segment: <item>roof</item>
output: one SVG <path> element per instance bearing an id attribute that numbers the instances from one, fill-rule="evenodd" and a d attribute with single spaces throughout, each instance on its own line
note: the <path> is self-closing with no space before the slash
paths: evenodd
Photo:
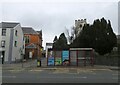
<path id="1" fill-rule="evenodd" d="M 91 48 L 70 48 L 70 50 L 94 50 Z"/>
<path id="2" fill-rule="evenodd" d="M 37 32 L 31 27 L 22 27 L 23 33 L 26 34 L 38 34 L 38 32 Z"/>
<path id="3" fill-rule="evenodd" d="M 1 22 L 0 24 L 0 28 L 13 28 L 19 24 L 21 23 L 11 22 Z"/>
<path id="4" fill-rule="evenodd" d="M 46 46 L 53 46 L 53 43 L 46 43 Z"/>
<path id="5" fill-rule="evenodd" d="M 117 35 L 117 39 L 120 39 L 120 35 Z"/>
<path id="6" fill-rule="evenodd" d="M 38 31 L 37 31 L 42 37 L 42 30 Z"/>
<path id="7" fill-rule="evenodd" d="M 31 43 L 31 44 L 28 45 L 24 48 L 37 48 L 35 44 Z"/>

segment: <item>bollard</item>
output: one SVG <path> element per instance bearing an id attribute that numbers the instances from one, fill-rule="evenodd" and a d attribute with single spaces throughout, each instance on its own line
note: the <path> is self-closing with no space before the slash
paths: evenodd
<path id="1" fill-rule="evenodd" d="M 37 60 L 37 67 L 40 67 L 41 65 L 41 60 Z"/>

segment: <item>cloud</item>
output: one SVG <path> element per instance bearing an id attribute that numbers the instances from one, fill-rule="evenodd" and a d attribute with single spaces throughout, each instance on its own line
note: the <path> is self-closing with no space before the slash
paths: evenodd
<path id="1" fill-rule="evenodd" d="M 36 30 L 43 30 L 43 45 L 45 48 L 45 43 L 48 42 L 52 42 L 54 38 L 55 35 L 59 36 L 61 34 L 59 33 L 65 32 L 65 27 L 69 29 L 74 25 L 74 21 L 75 19 L 86 18 L 88 23 L 91 23 L 92 25 L 93 20 L 96 19 L 104 17 L 108 20 L 108 19 L 111 20 L 112 24 L 113 29 L 114 27 L 114 32 L 116 33 L 118 32 L 117 19 L 118 14 L 116 8 L 117 10 L 117 2 L 93 2 L 95 1 L 91 2 L 81 2 L 77 0 L 69 0 L 71 1 L 65 0 L 59 0 L 55 1 L 55 0 L 50 1 L 46 0 L 45 1 L 41 0 L 40 1 L 39 3 L 22 3 L 24 2 L 18 3 L 19 2 L 12 3 L 6 2 L 2 4 L 2 9 L 3 21 L 15 21 L 20 22 L 22 26 L 30 26 L 34 28 Z"/>

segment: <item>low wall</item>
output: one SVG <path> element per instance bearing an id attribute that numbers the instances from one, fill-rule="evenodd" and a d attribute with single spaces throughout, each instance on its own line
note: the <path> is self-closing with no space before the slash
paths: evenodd
<path id="1" fill-rule="evenodd" d="M 95 56 L 94 59 L 95 57 L 94 61 L 95 65 L 101 65 L 114 66 L 118 66 L 119 62 L 118 64 L 118 58 L 119 60 L 118 56 L 119 58 L 120 56 L 116 55 L 108 55 L 106 56 Z"/>

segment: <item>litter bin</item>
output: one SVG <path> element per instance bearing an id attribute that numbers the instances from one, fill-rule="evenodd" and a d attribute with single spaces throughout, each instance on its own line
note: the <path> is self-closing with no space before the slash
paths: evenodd
<path id="1" fill-rule="evenodd" d="M 37 60 L 37 67 L 40 67 L 41 65 L 41 60 Z"/>

